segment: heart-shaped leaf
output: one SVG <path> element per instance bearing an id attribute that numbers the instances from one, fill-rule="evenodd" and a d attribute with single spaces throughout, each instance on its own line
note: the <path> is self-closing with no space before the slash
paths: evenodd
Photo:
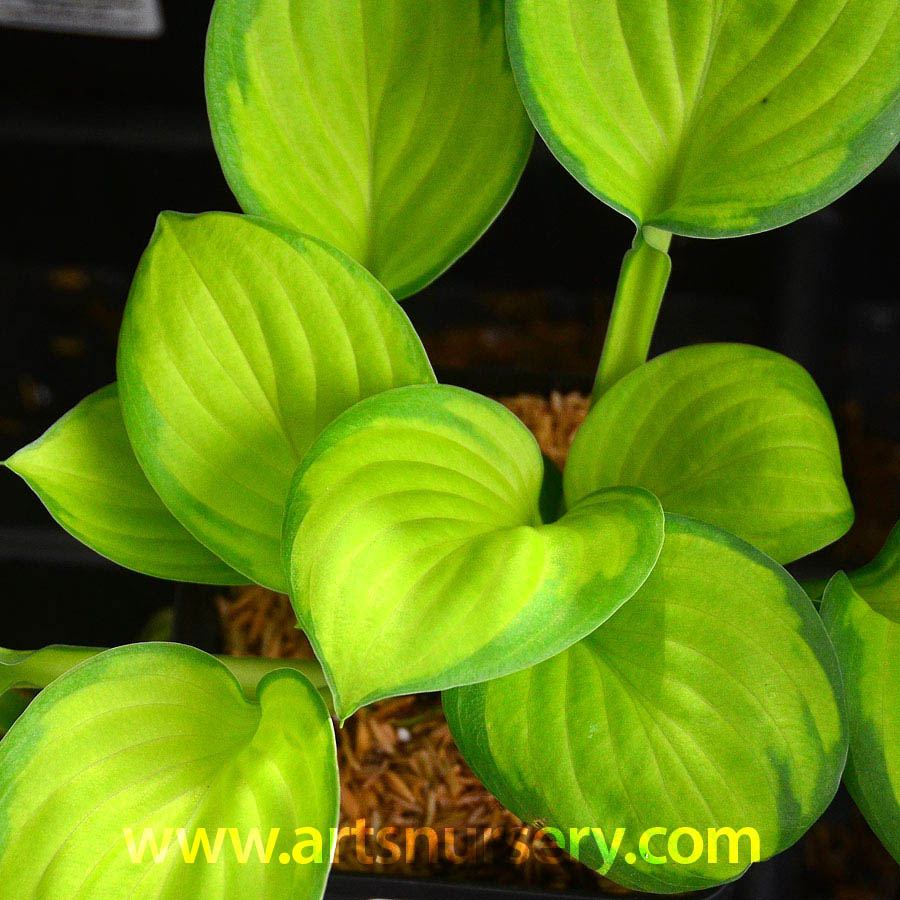
<path id="1" fill-rule="evenodd" d="M 539 510 L 544 464 L 536 442 L 525 426 L 500 404 L 458 388 L 436 385 L 396 389 L 358 404 L 333 423 L 305 456 L 293 486 L 284 531 L 293 606 L 322 663 L 341 719 L 375 699 L 489 679 L 532 664 L 564 649 L 600 624 L 643 583 L 658 556 L 663 536 L 663 515 L 657 500 L 644 490 L 619 489 L 592 494 L 553 524 L 542 524 Z"/>
<path id="2" fill-rule="evenodd" d="M 782 568 L 750 546 L 717 528 L 686 518 L 667 515 L 665 543 L 658 564 L 640 591 L 587 639 L 538 666 L 489 683 L 463 687 L 445 694 L 444 703 L 453 736 L 478 777 L 517 816 L 558 829 L 571 853 L 626 887 L 658 893 L 704 888 L 737 877 L 749 864 L 755 843 L 764 859 L 791 845 L 817 819 L 837 790 L 846 753 L 841 680 L 834 650 L 809 599 Z M 733 838 L 736 856 L 730 860 L 728 834 L 712 835 L 707 829 L 756 829 Z M 573 848 L 571 829 L 582 829 L 582 836 Z"/>
<path id="3" fill-rule="evenodd" d="M 518 96 L 506 53 L 501 0 L 217 0 L 209 34 L 206 68 L 208 106 L 215 144 L 224 172 L 243 209 L 318 236 L 355 257 L 400 298 L 415 292 L 441 273 L 476 241 L 506 203 L 522 172 L 532 144 L 533 131 Z"/>
<path id="4" fill-rule="evenodd" d="M 143 644 L 110 650 L 77 666 L 51 684 L 22 715 L 0 745 L 0 900 L 106 900 L 129 897 L 133 900 L 183 900 L 187 897 L 275 900 L 321 897 L 331 859 L 338 809 L 338 778 L 333 728 L 321 698 L 309 682 L 292 670 L 276 670 L 260 683 L 258 704 L 246 701 L 237 682 L 221 663 L 197 650 L 172 644 Z M 305 843 L 302 860 L 294 857 L 295 845 Z M 204 837 L 217 862 L 201 848 Z M 267 864 L 259 858 L 268 849 L 272 860 Z M 305 838 L 298 838 L 294 829 L 305 829 Z"/>
<path id="5" fill-rule="evenodd" d="M 435 380 L 424 350 L 402 309 L 366 271 L 333 248 L 270 223 L 216 212 L 194 217 L 167 213 L 162 215 L 133 283 L 120 335 L 118 369 L 124 420 L 134 451 L 151 484 L 174 515 L 198 539 L 240 573 L 268 587 L 286 592 L 287 584 L 281 568 L 280 545 L 284 505 L 294 471 L 306 449 L 328 422 L 360 399 L 392 387 Z"/>
<path id="6" fill-rule="evenodd" d="M 900 528 L 898 524 L 876 561 L 849 577 L 839 572 L 830 582 L 824 596 L 822 615 L 836 647 L 844 675 L 850 724 L 850 754 L 844 780 L 873 830 L 896 860 L 900 863 Z"/>
<path id="7" fill-rule="evenodd" d="M 746 345 L 714 344 L 682 348 L 657 358 L 623 378 L 597 402 L 573 442 L 565 472 L 565 497 L 570 505 L 596 489 L 617 485 L 635 485 L 651 490 L 667 511 L 698 518 L 734 533 L 784 564 L 832 543 L 847 531 L 853 520 L 853 509 L 843 478 L 838 443 L 830 413 L 816 385 L 802 367 L 777 353 Z"/>
<path id="8" fill-rule="evenodd" d="M 883 160 L 900 139 L 900 9 L 895 0 L 717 0 L 675 4 L 664 0 L 507 0 L 510 51 L 519 87 L 536 127 L 557 157 L 586 188 L 640 225 L 651 225 L 680 234 L 713 237 L 747 234 L 783 225 L 825 206 L 862 179 Z"/>
<path id="9" fill-rule="evenodd" d="M 149 575 L 181 581 L 215 584 L 244 584 L 246 580 L 193 538 L 163 505 L 138 464 L 126 433 L 115 383 L 93 393 L 51 427 L 42 437 L 20 450 L 5 464 L 23 478 L 41 499 L 52 516 L 68 532 L 100 554 L 121 565 Z"/>

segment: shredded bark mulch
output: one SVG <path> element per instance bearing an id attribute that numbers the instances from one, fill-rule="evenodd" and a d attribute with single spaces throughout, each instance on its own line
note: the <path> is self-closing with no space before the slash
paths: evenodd
<path id="1" fill-rule="evenodd" d="M 548 456 L 562 469 L 576 432 L 586 417 L 590 408 L 590 399 L 577 393 L 563 395 L 554 391 L 549 398 L 527 394 L 501 400 L 534 434 L 543 452 Z"/>

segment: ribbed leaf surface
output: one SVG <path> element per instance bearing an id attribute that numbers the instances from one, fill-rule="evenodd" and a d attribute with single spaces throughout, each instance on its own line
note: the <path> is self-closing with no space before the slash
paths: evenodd
<path id="1" fill-rule="evenodd" d="M 349 258 L 315 240 L 259 220 L 216 212 L 194 217 L 164 213 L 141 263 L 130 294 L 120 337 L 118 367 L 124 419 L 135 453 L 151 484 L 174 515 L 196 537 L 241 574 L 270 588 L 288 589 L 280 561 L 281 526 L 291 478 L 305 450 L 331 420 L 360 399 L 395 386 L 434 381 L 423 347 L 402 310 L 379 283 Z"/>
<path id="2" fill-rule="evenodd" d="M 485 680 L 539 662 L 589 633 L 635 592 L 653 567 L 662 542 L 663 517 L 658 501 L 647 492 L 630 488 L 599 492 L 588 497 L 553 524 L 543 524 L 538 511 L 545 465 L 531 433 L 503 406 L 478 395 L 444 385 L 399 388 L 360 403 L 333 423 L 305 457 L 293 486 L 284 533 L 293 604 L 325 670 L 341 717 L 379 698 Z"/>
<path id="3" fill-rule="evenodd" d="M 747 544 L 709 525 L 668 515 L 664 548 L 656 568 L 638 593 L 586 639 L 540 665 L 508 677 L 445 693 L 444 704 L 453 735 L 473 770 L 510 810 L 525 820 L 560 829 L 568 842 L 572 829 L 584 829 L 579 858 L 630 889 L 669 893 L 705 888 L 738 876 L 751 861 L 752 843 L 748 835 L 737 840 L 736 856 L 730 862 L 728 837 L 711 841 L 719 849 L 716 861 L 709 858 L 709 829 L 755 829 L 762 859 L 791 846 L 820 815 L 836 792 L 847 750 L 841 679 L 834 650 L 809 599 L 783 569 Z M 695 839 L 682 834 L 677 859 L 668 842 L 677 829 L 696 829 L 702 850 L 694 859 Z M 597 837 L 610 847 L 622 828 L 615 860 L 605 859 Z M 644 850 L 661 859 L 655 862 L 642 854 L 641 837 L 654 827 Z"/>

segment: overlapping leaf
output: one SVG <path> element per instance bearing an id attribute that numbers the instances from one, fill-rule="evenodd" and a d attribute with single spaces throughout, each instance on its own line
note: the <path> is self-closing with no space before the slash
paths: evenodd
<path id="1" fill-rule="evenodd" d="M 12 690 L 0 695 L 0 737 L 5 734 L 27 707 L 31 699 L 27 692 L 19 690 Z"/>
<path id="2" fill-rule="evenodd" d="M 789 847 L 819 816 L 837 789 L 847 749 L 840 675 L 835 653 L 809 599 L 781 567 L 745 543 L 709 525 L 679 516 L 667 516 L 665 545 L 656 568 L 638 593 L 589 637 L 542 664 L 504 678 L 447 692 L 443 701 L 454 737 L 475 773 L 506 806 L 525 820 L 557 828 L 568 843 L 573 828 L 584 830 L 575 854 L 626 887 L 657 892 L 676 892 L 707 887 L 738 876 L 752 859 L 752 834 L 736 837 L 736 857 L 730 861 L 728 835 L 710 836 L 708 829 L 755 829 L 762 859 Z M 668 842 L 677 829 L 697 829 L 703 850 L 695 859 L 696 840 L 682 833 L 677 862 Z M 640 839 L 649 828 L 664 829 L 642 848 Z M 600 849 L 613 844 L 621 828 L 614 861 Z M 710 860 L 709 843 L 717 847 L 718 859 Z M 666 861 L 652 861 L 642 850 Z"/>
<path id="3" fill-rule="evenodd" d="M 850 722 L 850 753 L 845 780 L 855 800 L 873 829 L 890 853 L 900 862 L 900 528 L 898 524 L 876 561 L 849 577 L 839 572 L 830 583 L 823 599 L 822 614 L 836 647 L 844 674 Z"/>
<path id="4" fill-rule="evenodd" d="M 584 186 L 640 225 L 651 225 L 680 234 L 717 237 L 750 233 L 785 224 L 828 204 L 874 169 L 900 140 L 900 10 L 895 0 L 708 0 L 675 4 L 665 0 L 509 0 L 507 8 L 510 51 L 519 87 L 532 118 L 549 147 Z"/>
<path id="5" fill-rule="evenodd" d="M 216 212 L 195 217 L 167 213 L 162 216 L 138 270 L 125 313 L 119 344 L 118 372 L 124 419 L 134 451 L 151 484 L 170 510 L 191 533 L 241 574 L 274 589 L 287 590 L 280 562 L 280 538 L 285 499 L 299 459 L 325 425 L 358 400 L 394 386 L 434 381 L 426 355 L 406 316 L 384 288 L 349 258 L 317 241 L 263 221 Z"/>
<path id="6" fill-rule="evenodd" d="M 331 859 L 338 809 L 338 779 L 333 729 L 320 696 L 303 677 L 290 670 L 275 671 L 260 683 L 258 704 L 245 701 L 237 682 L 219 662 L 199 651 L 176 645 L 146 644 L 110 650 L 78 666 L 54 682 L 33 702 L 0 744 L 0 899 L 5 900 L 105 900 L 128 897 L 134 900 L 177 900 L 192 896 L 218 900 L 319 898 L 322 894 Z M 256 827 L 261 851 L 271 848 L 271 863 L 261 862 L 250 829 Z M 201 828 L 218 860 L 209 862 L 199 842 Z M 197 854 L 194 863 L 185 862 L 184 852 Z M 318 857 L 313 833 L 322 840 Z"/>
<path id="7" fill-rule="evenodd" d="M 746 345 L 716 344 L 682 348 L 659 357 L 622 379 L 597 402 L 575 438 L 566 467 L 564 492 L 570 505 L 594 490 L 615 485 L 635 485 L 651 490 L 667 511 L 695 517 L 734 533 L 783 563 L 802 557 L 838 539 L 853 523 L 853 509 L 843 478 L 838 443 L 831 416 L 818 388 L 803 368 L 777 353 Z"/>
<path id="8" fill-rule="evenodd" d="M 217 0 L 209 35 L 206 69 L 208 103 L 214 139 L 225 174 L 244 209 L 325 239 L 367 266 L 398 298 L 413 293 L 442 272 L 476 240 L 502 208 L 515 187 L 531 148 L 533 131 L 518 96 L 506 54 L 501 0 Z"/>
<path id="9" fill-rule="evenodd" d="M 358 404 L 330 425 L 305 457 L 294 482 L 285 525 L 285 551 L 294 608 L 324 667 L 341 717 L 378 698 L 490 679 L 532 664 L 564 649 L 600 624 L 643 583 L 657 558 L 663 537 L 663 517 L 658 501 L 645 491 L 629 488 L 592 493 L 553 524 L 542 524 L 539 510 L 544 464 L 531 432 L 500 404 L 460 389 L 434 385 L 391 390 Z"/>
<path id="10" fill-rule="evenodd" d="M 51 427 L 44 435 L 18 452 L 5 463 L 34 489 L 58 524 L 100 554 L 121 565 L 149 575 L 183 581 L 216 584 L 238 584 L 247 581 L 192 537 L 164 506 L 138 464 L 126 434 L 117 389 L 114 383 L 92 394 Z"/>

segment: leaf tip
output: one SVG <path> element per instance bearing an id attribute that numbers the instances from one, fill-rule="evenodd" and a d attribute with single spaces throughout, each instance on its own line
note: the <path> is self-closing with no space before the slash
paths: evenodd
<path id="1" fill-rule="evenodd" d="M 333 707 L 339 727 L 343 728 L 345 722 L 372 699 L 363 697 L 358 692 L 353 690 L 349 695 L 340 690 L 335 679 L 326 666 L 322 666 L 333 701 Z"/>
<path id="2" fill-rule="evenodd" d="M 355 701 L 347 701 L 343 699 L 337 691 L 332 688 L 332 694 L 334 701 L 335 716 L 337 720 L 339 727 L 343 728 L 346 722 L 361 708 L 363 704 Z"/>
<path id="3" fill-rule="evenodd" d="M 29 445 L 25 446 L 4 460 L 0 461 L 0 467 L 5 468 L 14 473 L 21 478 L 26 479 L 27 463 L 27 452 Z"/>
<path id="4" fill-rule="evenodd" d="M 157 216 L 153 236 L 154 239 L 168 232 L 177 232 L 183 225 L 197 217 L 196 215 L 169 210 L 163 210 Z"/>

